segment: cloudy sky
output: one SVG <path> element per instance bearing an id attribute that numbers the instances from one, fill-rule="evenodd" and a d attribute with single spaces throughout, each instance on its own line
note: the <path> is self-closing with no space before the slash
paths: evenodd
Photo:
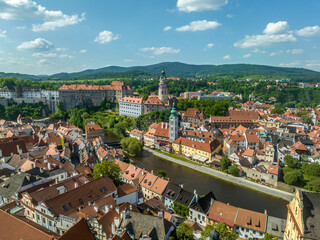
<path id="1" fill-rule="evenodd" d="M 153 0 L 45 0 L 0 0 L 0 71 L 36 74 L 49 74 L 61 72 L 71 72 L 114 65 L 124 66 L 145 65 L 168 61 L 177 61 L 194 64 L 213 64 L 246 63 L 293 67 L 302 67 L 320 71 L 320 19 L 319 14 L 320 0 Z"/>

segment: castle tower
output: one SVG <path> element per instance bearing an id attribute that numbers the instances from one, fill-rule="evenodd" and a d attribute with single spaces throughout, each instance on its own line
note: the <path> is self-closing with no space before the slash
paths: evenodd
<path id="1" fill-rule="evenodd" d="M 168 103 L 168 88 L 167 81 L 164 69 L 163 69 L 161 73 L 160 81 L 158 91 L 158 96 L 160 100 L 164 103 Z"/>
<path id="2" fill-rule="evenodd" d="M 178 118 L 177 111 L 175 107 L 175 103 L 173 103 L 173 104 L 170 117 L 169 118 L 169 140 L 171 141 L 175 141 L 178 137 L 178 127 L 179 129 L 178 122 Z"/>

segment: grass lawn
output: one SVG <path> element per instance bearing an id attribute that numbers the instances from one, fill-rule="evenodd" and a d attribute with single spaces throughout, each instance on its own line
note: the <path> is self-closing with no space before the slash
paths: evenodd
<path id="1" fill-rule="evenodd" d="M 186 162 L 199 166 L 204 166 L 206 165 L 202 165 L 186 158 L 184 157 L 173 154 L 168 153 L 160 151 L 160 150 L 155 149 L 153 150 L 164 155 L 180 160 Z"/>

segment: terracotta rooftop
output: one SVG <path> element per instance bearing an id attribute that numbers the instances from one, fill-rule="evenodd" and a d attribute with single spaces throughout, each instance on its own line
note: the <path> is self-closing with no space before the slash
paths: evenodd
<path id="1" fill-rule="evenodd" d="M 101 177 L 99 178 L 76 188 L 72 190 L 57 196 L 46 201 L 44 203 L 48 208 L 55 216 L 59 216 L 61 214 L 66 215 L 77 209 L 81 206 L 85 206 L 88 202 L 92 202 L 113 192 L 116 191 L 116 187 L 112 181 L 112 180 L 106 177 Z"/>
<path id="2" fill-rule="evenodd" d="M 95 240 L 95 238 L 92 233 L 88 225 L 86 220 L 83 217 L 81 220 L 74 225 L 59 238 L 58 240 Z"/>
<path id="3" fill-rule="evenodd" d="M 42 240 L 53 240 L 54 238 L 53 236 L 49 235 L 30 225 L 23 221 L 18 219 L 10 214 L 2 210 L 0 210 L 0 239 L 3 240 L 33 240 L 37 239 Z"/>
<path id="4" fill-rule="evenodd" d="M 190 147 L 207 152 L 212 153 L 215 149 L 221 145 L 221 143 L 216 139 L 215 139 L 209 143 L 206 143 L 195 141 L 181 137 L 179 137 L 179 138 L 175 140 L 174 144 L 177 144 L 186 146 Z"/>
<path id="5" fill-rule="evenodd" d="M 139 104 L 143 104 L 143 100 L 142 98 L 130 97 L 124 97 L 123 99 L 118 102 L 122 102 L 129 103 Z"/>
<path id="6" fill-rule="evenodd" d="M 257 212 L 241 208 L 239 208 L 235 224 L 239 226 L 240 226 L 258 231 L 263 232 L 265 232 L 266 227 L 267 215 L 262 213 Z"/>
<path id="7" fill-rule="evenodd" d="M 238 211 L 238 208 L 224 203 L 218 201 L 214 201 L 209 211 L 208 218 L 208 219 L 212 220 L 216 222 L 223 222 L 227 225 L 231 227 L 233 227 L 235 223 Z"/>

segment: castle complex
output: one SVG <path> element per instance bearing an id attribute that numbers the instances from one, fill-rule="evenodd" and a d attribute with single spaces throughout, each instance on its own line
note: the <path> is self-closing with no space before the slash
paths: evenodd
<path id="1" fill-rule="evenodd" d="M 74 108 L 78 106 L 100 106 L 103 100 L 106 99 L 111 102 L 119 102 L 123 97 L 128 96 L 132 96 L 133 92 L 131 87 L 126 85 L 121 81 L 112 81 L 110 85 L 97 85 L 77 84 L 65 85 L 67 84 L 62 85 L 59 89 L 59 101 L 63 103 L 65 108 L 68 110 Z"/>
<path id="2" fill-rule="evenodd" d="M 140 116 L 141 114 L 145 114 L 149 113 L 153 111 L 158 111 L 169 110 L 175 101 L 175 97 L 169 98 L 168 93 L 168 89 L 167 80 L 164 69 L 163 69 L 161 73 L 159 86 L 158 91 L 158 96 L 154 94 L 149 95 L 147 100 L 143 100 L 143 99 L 139 97 L 127 96 L 123 98 L 119 101 L 119 114 L 135 118 Z"/>

